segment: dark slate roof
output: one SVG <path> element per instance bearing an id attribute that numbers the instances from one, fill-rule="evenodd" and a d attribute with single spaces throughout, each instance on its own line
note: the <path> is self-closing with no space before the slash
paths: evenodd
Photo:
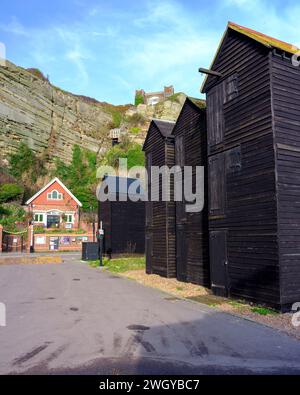
<path id="1" fill-rule="evenodd" d="M 163 137 L 167 138 L 168 137 L 172 137 L 172 133 L 175 126 L 175 122 L 162 120 L 153 119 L 153 123 L 156 125 Z"/>
<path id="2" fill-rule="evenodd" d="M 143 148 L 145 152 L 148 141 L 153 125 L 156 126 L 156 127 L 163 138 L 172 138 L 173 140 L 174 136 L 172 134 L 174 128 L 176 124 L 176 122 L 163 120 L 153 119 L 150 125 L 145 142 Z"/>

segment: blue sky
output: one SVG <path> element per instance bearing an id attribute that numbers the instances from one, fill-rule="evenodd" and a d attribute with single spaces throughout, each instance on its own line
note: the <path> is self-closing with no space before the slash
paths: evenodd
<path id="1" fill-rule="evenodd" d="M 196 97 L 200 96 L 199 90 L 203 77 L 197 72 L 198 68 L 209 66 L 222 36 L 228 20 L 250 27 L 294 44 L 300 47 L 300 1 L 288 0 L 283 1 L 275 0 L 205 0 L 134 0 L 53 0 L 49 1 L 33 0 L 1 0 L 0 25 L 0 41 L 6 45 L 7 58 L 16 64 L 25 67 L 37 67 L 50 77 L 52 83 L 66 90 L 116 104 L 125 104 L 133 101 L 135 88 L 143 88 L 148 91 L 159 90 L 165 85 L 174 84 L 176 91 L 181 91 Z"/>

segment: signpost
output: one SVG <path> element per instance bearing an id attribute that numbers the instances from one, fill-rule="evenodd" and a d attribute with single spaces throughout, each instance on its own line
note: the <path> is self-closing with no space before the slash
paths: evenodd
<path id="1" fill-rule="evenodd" d="M 104 236 L 103 223 L 101 222 L 100 228 L 98 232 L 97 237 L 99 245 L 99 253 L 100 267 L 103 267 L 103 244 Z"/>

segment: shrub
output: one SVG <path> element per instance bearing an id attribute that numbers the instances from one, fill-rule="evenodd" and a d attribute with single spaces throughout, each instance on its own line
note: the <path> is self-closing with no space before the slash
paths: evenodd
<path id="1" fill-rule="evenodd" d="M 9 202 L 15 200 L 16 200 L 21 197 L 24 192 L 24 189 L 16 184 L 4 184 L 0 186 L 0 204 L 3 203 Z"/>
<path id="2" fill-rule="evenodd" d="M 2 214 L 0 214 L 0 224 L 8 231 L 17 231 L 16 224 L 16 222 L 26 222 L 26 214 L 25 210 L 21 207 L 17 205 L 9 204 L 5 204 L 2 208 L 1 210 Z"/>
<path id="3" fill-rule="evenodd" d="M 141 128 L 139 127 L 132 127 L 130 130 L 131 133 L 135 134 L 139 134 L 141 132 Z"/>
<path id="4" fill-rule="evenodd" d="M 144 99 L 143 95 L 139 94 L 137 94 L 135 98 L 135 106 L 137 106 L 141 104 L 144 104 Z"/>
<path id="5" fill-rule="evenodd" d="M 145 157 L 142 148 L 139 144 L 132 143 L 125 141 L 120 144 L 112 148 L 108 151 L 106 153 L 102 159 L 102 164 L 105 165 L 111 166 L 115 168 L 119 165 L 119 158 L 126 158 L 128 161 L 128 167 L 129 169 L 136 166 L 144 166 L 145 162 Z"/>
<path id="6" fill-rule="evenodd" d="M 146 122 L 146 120 L 144 116 L 138 113 L 136 113 L 131 116 L 126 118 L 126 122 L 130 125 L 128 126 L 137 127 L 137 125 L 144 125 Z"/>
<path id="7" fill-rule="evenodd" d="M 16 179 L 21 180 L 26 180 L 29 185 L 36 182 L 39 176 L 43 176 L 47 174 L 47 172 L 44 166 L 42 159 L 38 158 L 34 152 L 23 142 L 19 146 L 17 152 L 13 154 L 11 154 L 9 158 L 10 172 Z"/>

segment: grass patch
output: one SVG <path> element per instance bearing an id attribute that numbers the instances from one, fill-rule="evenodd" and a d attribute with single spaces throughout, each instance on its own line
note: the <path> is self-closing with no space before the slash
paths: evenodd
<path id="1" fill-rule="evenodd" d="M 184 288 L 182 287 L 177 287 L 176 290 L 180 292 L 184 291 Z"/>
<path id="2" fill-rule="evenodd" d="M 134 257 L 130 258 L 124 258 L 108 260 L 106 257 L 103 261 L 103 264 L 106 269 L 113 273 L 125 273 L 130 271 L 141 270 L 145 270 L 146 264 L 146 262 L 145 257 Z M 93 261 L 89 262 L 89 266 L 94 267 L 94 268 L 99 267 L 99 260 L 95 261 Z"/>
<path id="3" fill-rule="evenodd" d="M 88 263 L 90 267 L 95 268 L 99 267 L 100 265 L 99 259 L 98 261 L 89 261 Z"/>
<path id="4" fill-rule="evenodd" d="M 134 257 L 130 258 L 126 258 L 114 259 L 106 262 L 105 265 L 110 272 L 117 273 L 124 273 L 130 271 L 141 270 L 145 270 L 146 264 L 146 262 L 145 257 Z"/>
<path id="5" fill-rule="evenodd" d="M 139 127 L 132 127 L 130 130 L 130 131 L 132 134 L 136 134 L 136 135 L 140 133 L 141 132 L 141 128 Z"/>
<path id="6" fill-rule="evenodd" d="M 251 309 L 252 312 L 260 315 L 263 316 L 273 315 L 274 316 L 279 314 L 274 310 L 266 308 L 260 307 L 256 307 Z"/>

